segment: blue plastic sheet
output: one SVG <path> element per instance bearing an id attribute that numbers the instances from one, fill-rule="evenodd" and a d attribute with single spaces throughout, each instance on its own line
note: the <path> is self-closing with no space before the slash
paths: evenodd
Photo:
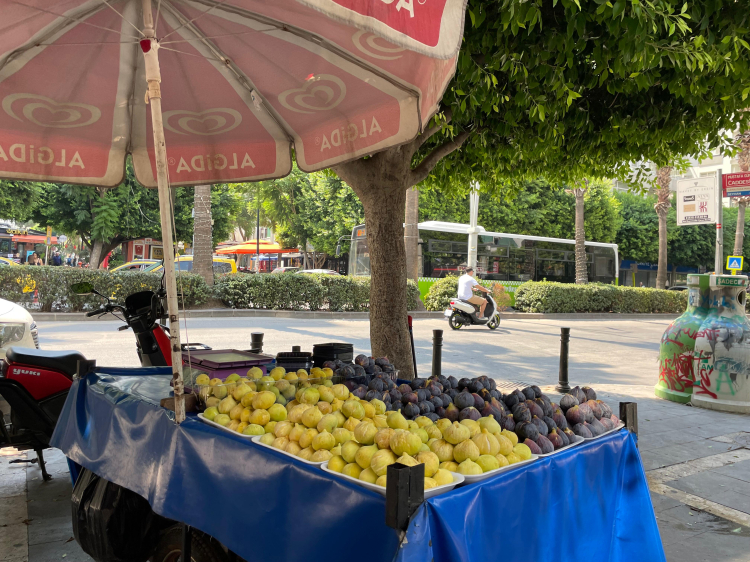
<path id="1" fill-rule="evenodd" d="M 145 497 L 158 514 L 188 524 L 210 534 L 246 560 L 325 561 L 359 561 L 447 562 L 481 560 L 535 561 L 564 560 L 595 556 L 598 562 L 665 561 L 641 463 L 632 434 L 622 431 L 426 501 L 414 516 L 401 547 L 396 532 L 385 525 L 384 497 L 326 474 L 317 468 L 207 425 L 190 416 L 181 426 L 174 425 L 171 414 L 157 405 L 169 392 L 169 375 L 155 375 L 156 371 L 110 369 L 74 383 L 51 443 L 78 464 Z"/>

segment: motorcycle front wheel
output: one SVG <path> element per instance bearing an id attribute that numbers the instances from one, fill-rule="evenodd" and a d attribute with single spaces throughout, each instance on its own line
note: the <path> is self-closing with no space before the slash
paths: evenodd
<path id="1" fill-rule="evenodd" d="M 454 330 L 458 330 L 464 325 L 461 321 L 461 315 L 455 311 L 448 319 L 450 327 Z"/>
<path id="2" fill-rule="evenodd" d="M 500 324 L 500 318 L 499 314 L 496 314 L 492 316 L 492 317 L 487 323 L 488 328 L 492 330 L 495 330 Z"/>

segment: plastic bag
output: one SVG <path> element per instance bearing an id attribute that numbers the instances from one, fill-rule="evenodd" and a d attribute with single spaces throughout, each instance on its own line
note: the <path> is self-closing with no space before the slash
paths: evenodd
<path id="1" fill-rule="evenodd" d="M 160 529 L 164 528 L 168 521 L 154 513 L 146 499 L 99 476 L 84 468 L 77 479 L 72 496 L 72 518 L 74 537 L 84 551 L 98 562 L 141 562 L 147 559 L 155 547 Z"/>

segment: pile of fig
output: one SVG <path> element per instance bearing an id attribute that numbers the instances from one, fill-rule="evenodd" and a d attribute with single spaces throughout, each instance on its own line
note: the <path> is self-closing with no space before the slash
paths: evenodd
<path id="1" fill-rule="evenodd" d="M 588 387 L 581 388 L 577 386 L 560 398 L 560 407 L 565 414 L 565 418 L 571 427 L 574 434 L 583 438 L 591 438 L 599 436 L 613 429 L 621 422 L 604 401 L 597 400 L 595 391 Z"/>

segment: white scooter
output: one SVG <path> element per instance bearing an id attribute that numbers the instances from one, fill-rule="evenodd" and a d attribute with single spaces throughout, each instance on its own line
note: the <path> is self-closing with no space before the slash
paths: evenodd
<path id="1" fill-rule="evenodd" d="M 447 319 L 450 326 L 453 330 L 459 330 L 462 326 L 479 325 L 485 325 L 492 330 L 496 329 L 500 324 L 500 316 L 497 310 L 497 306 L 490 293 L 484 295 L 488 302 L 485 308 L 485 315 L 482 319 L 477 317 L 478 311 L 474 305 L 466 301 L 457 298 L 450 301 L 449 307 L 445 310 L 444 314 Z"/>

